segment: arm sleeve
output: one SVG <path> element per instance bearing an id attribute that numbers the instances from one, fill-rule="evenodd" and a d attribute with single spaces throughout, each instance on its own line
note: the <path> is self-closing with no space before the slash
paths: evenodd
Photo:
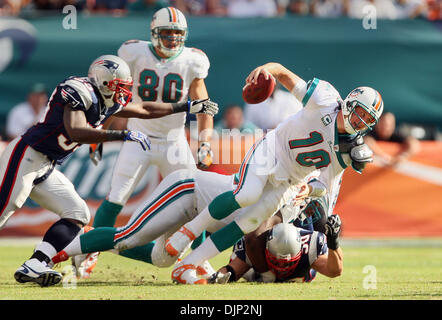
<path id="1" fill-rule="evenodd" d="M 190 49 L 192 50 L 194 57 L 193 70 L 194 76 L 195 78 L 204 79 L 208 76 L 208 71 L 210 67 L 210 63 L 208 58 L 206 54 L 202 51 L 198 49 L 194 48 Z"/>
<path id="2" fill-rule="evenodd" d="M 300 79 L 302 80 L 298 81 L 296 85 L 291 92 L 299 101 L 302 101 L 307 92 L 307 84 L 304 80 Z"/>
<path id="3" fill-rule="evenodd" d="M 337 91 L 329 82 L 321 80 L 315 78 L 307 83 L 306 92 L 302 99 L 302 103 L 304 107 L 311 105 L 316 106 L 324 106 L 329 107 L 336 106 L 341 98 Z"/>
<path id="4" fill-rule="evenodd" d="M 135 60 L 136 56 L 134 53 L 134 47 L 138 45 L 139 41 L 137 40 L 130 40 L 125 42 L 120 46 L 120 47 L 117 52 L 118 56 L 124 60 L 129 66 L 130 69 L 133 73 L 133 63 Z"/>

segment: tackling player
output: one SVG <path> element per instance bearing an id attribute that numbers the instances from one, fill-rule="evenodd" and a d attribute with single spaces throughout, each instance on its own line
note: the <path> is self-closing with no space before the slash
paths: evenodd
<path id="1" fill-rule="evenodd" d="M 101 124 L 113 115 L 120 117 L 154 118 L 188 110 L 192 113 L 204 112 L 212 115 L 217 112 L 217 104 L 207 100 L 178 103 L 156 103 L 152 102 L 130 103 L 131 93 L 127 88 L 133 84 L 128 65 L 121 58 L 111 55 L 98 57 L 91 65 L 87 77 L 69 77 L 57 86 L 49 99 L 45 114 L 40 122 L 28 129 L 26 133 L 12 141 L 3 152 L 0 162 L 0 228 L 4 226 L 11 215 L 24 204 L 28 196 L 45 208 L 59 215 L 61 219 L 52 225 L 45 234 L 42 242 L 37 245 L 33 254 L 15 273 L 15 279 L 19 282 L 35 282 L 43 286 L 53 285 L 61 281 L 61 274 L 50 269 L 51 258 L 71 241 L 89 221 L 90 215 L 87 205 L 75 190 L 73 184 L 54 166 L 61 163 L 82 144 L 119 140 L 139 143 L 134 145 L 146 152 L 150 147 L 150 142 L 146 135 L 138 131 L 130 130 L 106 130 L 100 129 Z"/>
<path id="2" fill-rule="evenodd" d="M 132 88 L 133 98 L 135 102 L 151 101 L 181 103 L 187 101 L 188 96 L 192 99 L 207 99 L 208 95 L 204 80 L 207 76 L 210 63 L 205 53 L 198 49 L 185 47 L 185 42 L 188 36 L 187 20 L 181 11 L 171 6 L 157 11 L 153 16 L 150 28 L 151 34 L 151 41 L 130 40 L 122 44 L 118 51 L 118 55 L 127 62 L 130 67 L 134 83 Z M 114 226 L 116 218 L 149 166 L 157 165 L 162 176 L 165 177 L 174 170 L 183 169 L 196 169 L 195 162 L 185 136 L 184 126 L 186 118 L 186 112 L 174 114 L 160 119 L 144 120 L 131 118 L 128 122 L 128 128 L 142 132 L 147 135 L 151 142 L 151 152 L 147 153 L 142 152 L 128 143 L 124 143 L 119 154 L 113 173 L 110 191 L 98 209 L 94 220 L 93 227 Z M 213 128 L 213 117 L 207 115 L 197 114 L 199 136 L 198 165 L 203 168 L 210 166 L 212 160 L 210 144 L 211 132 Z"/>
<path id="3" fill-rule="evenodd" d="M 236 281 L 243 277 L 248 281 L 269 282 L 299 281 L 306 282 L 313 281 L 316 271 L 328 277 L 336 277 L 341 275 L 343 268 L 343 254 L 338 241 L 342 224 L 338 215 L 330 215 L 324 225 L 325 234 L 317 231 L 311 231 L 296 227 L 291 223 L 282 223 L 281 215 L 277 214 L 267 220 L 255 231 L 246 235 L 235 244 L 229 264 L 221 268 L 209 279 L 208 283 L 223 283 Z M 312 205 L 320 205 L 318 201 L 312 200 Z"/>
<path id="4" fill-rule="evenodd" d="M 166 243 L 166 249 L 173 256 L 179 253 L 213 221 L 223 219 L 239 208 L 243 208 L 240 215 L 229 225 L 211 235 L 195 250 L 183 259 L 172 272 L 172 280 L 184 279 L 188 284 L 199 283 L 195 271 L 196 265 L 215 256 L 224 250 L 232 246 L 244 235 L 254 230 L 268 217 L 267 213 L 276 212 L 278 207 L 263 211 L 261 216 L 254 208 L 268 205 L 268 199 L 281 198 L 291 185 L 299 184 L 310 172 L 317 169 L 321 172 L 319 179 L 326 187 L 328 191 L 329 215 L 333 212 L 344 170 L 350 165 L 359 172 L 365 163 L 371 160 L 372 152 L 363 142 L 362 136 L 374 127 L 383 111 L 383 102 L 379 93 L 370 87 L 357 87 L 344 100 L 330 83 L 315 78 L 308 83 L 280 64 L 276 63 L 268 63 L 253 70 L 247 78 L 245 82 L 256 82 L 261 73 L 267 78 L 273 76 L 303 104 L 304 108 L 288 118 L 250 149 L 243 161 L 240 170 L 240 182 L 235 190 L 219 195 L 194 219 L 169 238 Z M 355 143 L 351 148 L 342 150 L 339 145 L 345 140 L 349 139 Z"/>
<path id="5" fill-rule="evenodd" d="M 53 259 L 54 263 L 66 260 L 70 256 L 74 256 L 100 251 L 110 250 L 126 257 L 147 262 L 159 267 L 169 267 L 177 260 L 179 256 L 170 256 L 165 249 L 165 240 L 185 223 L 191 220 L 217 196 L 229 190 L 233 190 L 237 182 L 234 175 L 228 176 L 206 171 L 185 169 L 181 169 L 173 172 L 164 178 L 153 192 L 133 214 L 127 225 L 119 228 L 103 227 L 96 228 L 82 235 L 77 236 L 70 244 Z M 239 210 L 226 218 L 206 227 L 209 232 L 214 232 L 231 222 L 234 217 L 239 214 Z M 293 208 L 297 202 L 293 203 L 289 193 L 284 199 L 288 204 L 283 215 L 287 221 L 297 216 L 298 210 L 287 210 Z M 205 261 L 199 265 L 198 272 L 200 276 L 208 272 L 204 269 Z M 308 184 L 320 187 L 317 182 L 312 181 Z M 261 207 L 256 210 L 266 210 L 266 207 Z M 307 188 L 307 184 L 303 183 L 302 188 Z"/>

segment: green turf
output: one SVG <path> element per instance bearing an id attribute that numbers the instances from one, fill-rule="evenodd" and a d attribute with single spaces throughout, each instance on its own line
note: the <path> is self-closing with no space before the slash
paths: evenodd
<path id="1" fill-rule="evenodd" d="M 95 271 L 90 279 L 78 281 L 74 290 L 59 285 L 47 288 L 41 288 L 34 284 L 20 284 L 15 282 L 13 275 L 18 266 L 26 260 L 32 250 L 32 246 L 0 246 L 0 299 L 73 299 L 80 300 L 84 299 L 105 300 L 147 299 L 190 300 L 202 299 L 207 300 L 228 300 L 243 299 L 266 300 L 295 299 L 442 299 L 442 249 L 438 248 L 423 247 L 415 248 L 384 248 L 356 247 L 344 248 L 344 271 L 342 277 L 330 279 L 320 275 L 311 283 L 259 284 L 251 284 L 243 282 L 225 285 L 188 286 L 173 284 L 170 279 L 171 268 L 163 269 L 108 253 L 102 253 Z M 364 289 L 364 280 L 369 274 L 363 272 L 366 265 L 374 266 L 376 273 L 376 289 Z M 230 252 L 226 251 L 211 261 L 215 269 L 227 263 Z M 68 266 L 66 261 L 61 268 Z"/>

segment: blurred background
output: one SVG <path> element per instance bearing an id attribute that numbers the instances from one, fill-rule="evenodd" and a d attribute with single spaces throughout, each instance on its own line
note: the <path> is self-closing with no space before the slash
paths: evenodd
<path id="1" fill-rule="evenodd" d="M 89 65 L 97 57 L 104 54 L 115 54 L 122 43 L 130 39 L 150 40 L 150 18 L 156 10 L 169 5 L 179 8 L 188 18 L 189 36 L 186 45 L 203 50 L 212 63 L 206 83 L 211 99 L 218 102 L 222 108 L 214 120 L 217 131 L 237 128 L 241 133 L 241 140 L 231 141 L 229 153 L 239 149 L 244 153 L 253 142 L 255 129 L 272 129 L 283 119 L 300 109 L 300 103 L 285 90 L 277 88 L 271 98 L 259 105 L 246 105 L 241 96 L 245 78 L 254 67 L 270 61 L 280 62 L 306 80 L 316 77 L 331 82 L 344 98 L 351 89 L 363 85 L 375 87 L 384 98 L 385 117 L 367 141 L 375 152 L 375 160 L 361 175 L 347 169 L 335 211 L 342 216 L 344 225 L 343 236 L 350 238 L 442 238 L 442 22 L 442 0 L 135 0 L 0 0 L 0 120 L 1 150 L 10 140 L 19 135 L 40 118 L 49 95 L 59 82 L 71 75 L 86 76 Z M 103 159 L 97 167 L 93 166 L 89 159 L 87 146 L 81 147 L 61 168 L 94 212 L 107 193 L 113 166 L 120 147 L 119 143 L 106 143 Z M 40 236 L 57 217 L 28 200 L 25 207 L 15 213 L 0 236 Z M 124 224 L 132 212 L 162 178 L 153 166 L 142 180 L 117 223 Z M 212 144 L 216 158 L 211 170 L 226 174 L 236 172 L 240 163 L 227 163 L 222 160 L 220 146 L 215 140 Z M 117 122 L 115 127 L 124 128 L 125 122 Z M 189 119 L 189 138 L 193 135 Z"/>

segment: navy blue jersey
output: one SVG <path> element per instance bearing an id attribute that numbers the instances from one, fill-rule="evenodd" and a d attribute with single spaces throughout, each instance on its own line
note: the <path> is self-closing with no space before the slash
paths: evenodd
<path id="1" fill-rule="evenodd" d="M 275 282 L 282 282 L 294 279 L 300 279 L 305 282 L 309 282 L 313 280 L 316 274 L 315 270 L 311 269 L 311 264 L 316 260 L 318 256 L 327 253 L 326 238 L 324 234 L 319 232 L 306 230 L 299 227 L 302 244 L 302 251 L 300 261 L 293 271 L 293 272 L 288 275 L 283 277 L 278 275 L 276 271 L 272 271 L 276 274 L 276 278 Z M 243 237 L 234 245 L 231 260 L 236 257 L 250 265 L 250 262 L 246 253 L 245 237 Z M 263 247 L 262 255 L 265 255 Z M 269 266 L 270 270 L 273 269 Z"/>
<path id="2" fill-rule="evenodd" d="M 312 281 L 312 275 L 310 271 L 312 265 L 316 260 L 318 256 L 327 253 L 326 238 L 324 234 L 319 232 L 300 229 L 301 240 L 302 244 L 302 249 L 301 257 L 295 269 L 289 275 L 281 276 L 276 273 L 276 282 L 281 282 L 291 280 L 296 278 L 300 278 L 306 281 Z"/>
<path id="3" fill-rule="evenodd" d="M 73 77 L 69 77 L 57 86 L 53 92 L 48 102 L 43 119 L 38 123 L 27 130 L 27 131 L 22 137 L 23 141 L 37 151 L 41 152 L 59 164 L 63 162 L 80 144 L 71 141 L 64 126 L 63 117 L 64 107 L 69 104 L 76 110 L 81 110 L 85 113 L 88 124 L 94 128 L 98 127 L 108 118 L 113 114 L 121 110 L 122 105 L 116 104 L 109 108 L 106 107 L 103 99 L 97 88 L 92 84 L 88 78 Z"/>

